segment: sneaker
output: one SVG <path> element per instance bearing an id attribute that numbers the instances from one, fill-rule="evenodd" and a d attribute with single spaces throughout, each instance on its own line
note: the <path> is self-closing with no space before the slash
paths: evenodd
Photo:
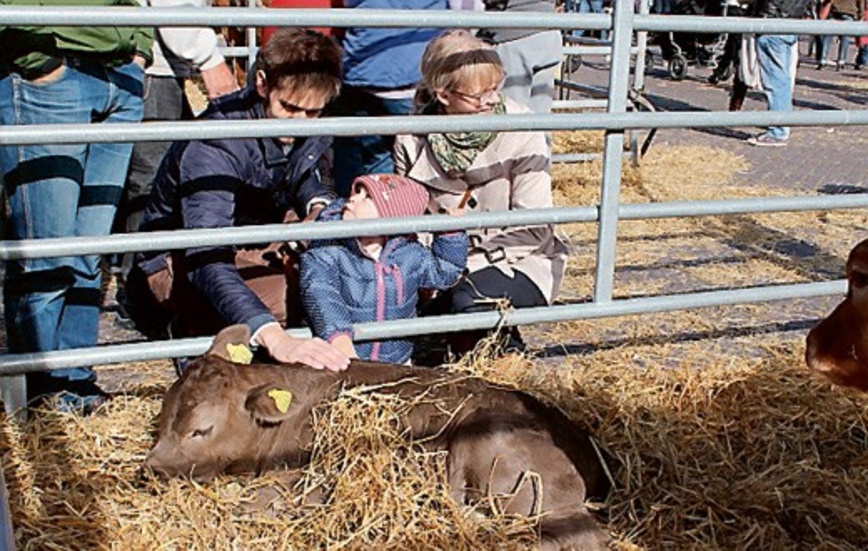
<path id="1" fill-rule="evenodd" d="M 788 139 L 786 138 L 776 138 L 767 133 L 763 133 L 752 137 L 751 137 L 746 140 L 750 145 L 765 147 L 782 147 L 787 145 Z"/>

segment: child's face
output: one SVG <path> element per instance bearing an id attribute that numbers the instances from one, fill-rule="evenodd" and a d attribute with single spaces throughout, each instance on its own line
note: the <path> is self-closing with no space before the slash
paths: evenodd
<path id="1" fill-rule="evenodd" d="M 369 197 L 366 186 L 357 186 L 353 194 L 349 198 L 343 210 L 343 216 L 345 220 L 356 219 L 356 220 L 367 219 L 375 219 L 380 217 L 379 213 L 373 200 Z"/>

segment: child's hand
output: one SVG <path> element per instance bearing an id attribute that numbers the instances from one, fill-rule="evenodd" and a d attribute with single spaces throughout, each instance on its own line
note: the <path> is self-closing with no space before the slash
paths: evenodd
<path id="1" fill-rule="evenodd" d="M 354 347 L 353 342 L 350 336 L 344 334 L 336 337 L 331 341 L 331 345 L 343 352 L 350 358 L 359 358 Z"/>
<path id="2" fill-rule="evenodd" d="M 442 207 L 440 212 L 447 214 L 451 216 L 462 216 L 466 214 L 466 207 L 458 207 L 452 208 Z"/>

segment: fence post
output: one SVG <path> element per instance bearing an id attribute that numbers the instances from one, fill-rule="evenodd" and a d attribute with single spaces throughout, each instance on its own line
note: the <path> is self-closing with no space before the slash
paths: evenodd
<path id="1" fill-rule="evenodd" d="M 616 243 L 624 138 L 624 130 L 606 130 L 602 177 L 602 185 L 598 234 L 594 298 L 594 302 L 610 302 L 612 298 L 614 274 L 614 263 Z M 626 113 L 629 82 L 633 16 L 633 0 L 616 0 L 613 16 L 612 51 L 607 113 Z"/>

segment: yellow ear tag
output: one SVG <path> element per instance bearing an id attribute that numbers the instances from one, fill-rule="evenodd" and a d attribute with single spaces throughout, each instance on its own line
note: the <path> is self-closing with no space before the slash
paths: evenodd
<path id="1" fill-rule="evenodd" d="M 273 389 L 268 392 L 268 396 L 273 399 L 276 407 L 282 413 L 286 413 L 292 400 L 293 396 L 290 391 L 281 389 Z"/>
<path id="2" fill-rule="evenodd" d="M 231 344 L 231 343 L 226 346 L 229 358 L 233 363 L 248 364 L 252 362 L 253 355 L 249 348 L 243 344 Z"/>

